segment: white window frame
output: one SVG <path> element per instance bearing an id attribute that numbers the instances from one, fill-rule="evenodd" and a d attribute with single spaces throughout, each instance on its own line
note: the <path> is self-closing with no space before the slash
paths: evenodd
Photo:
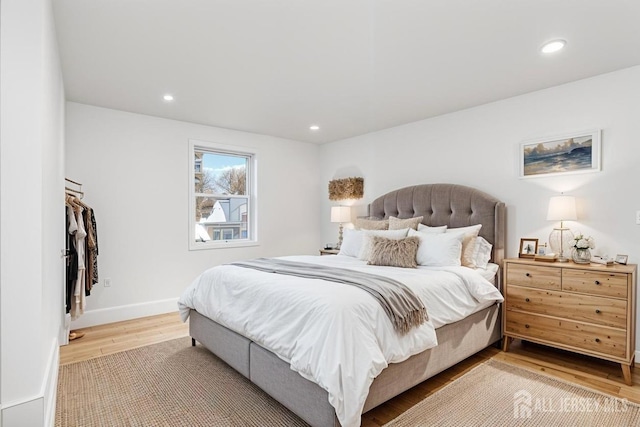
<path id="1" fill-rule="evenodd" d="M 257 161 L 258 153 L 255 148 L 232 146 L 206 141 L 189 139 L 188 174 L 189 208 L 188 227 L 189 250 L 198 250 L 245 247 L 259 245 L 258 239 L 257 214 Z M 247 196 L 228 196 L 232 198 L 237 197 L 247 198 L 248 202 L 248 235 L 246 239 L 214 240 L 203 242 L 197 242 L 195 237 L 196 215 L 196 195 L 194 182 L 195 172 L 195 150 L 207 151 L 221 154 L 241 156 L 247 158 Z"/>

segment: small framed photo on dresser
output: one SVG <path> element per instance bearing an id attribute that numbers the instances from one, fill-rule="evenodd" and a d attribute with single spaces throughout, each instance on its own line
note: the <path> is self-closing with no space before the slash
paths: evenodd
<path id="1" fill-rule="evenodd" d="M 619 264 L 626 265 L 628 260 L 628 255 L 624 255 L 618 254 L 615 259 L 615 263 Z"/>
<path id="2" fill-rule="evenodd" d="M 519 258 L 534 258 L 538 251 L 538 239 L 534 238 L 520 238 L 520 243 Z"/>

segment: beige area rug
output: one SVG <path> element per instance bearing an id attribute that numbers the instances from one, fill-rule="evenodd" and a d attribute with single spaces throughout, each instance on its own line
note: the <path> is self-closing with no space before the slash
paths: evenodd
<path id="1" fill-rule="evenodd" d="M 443 426 L 451 427 L 486 426 L 580 426 L 640 426 L 640 406 L 630 402 L 612 397 L 501 362 L 490 360 L 476 367 L 461 377 L 425 399 L 389 423 L 384 427 Z"/>
<path id="2" fill-rule="evenodd" d="M 200 345 L 192 348 L 189 337 L 178 339 L 60 367 L 56 416 L 56 427 L 77 426 L 189 426 L 307 426 L 304 422 Z M 425 399 L 389 423 L 385 427 L 442 426 L 640 426 L 640 406 L 490 359 Z"/>
<path id="3" fill-rule="evenodd" d="M 178 339 L 60 367 L 55 425 L 59 427 L 74 426 L 90 427 L 95 426 L 189 426 L 306 426 L 304 422 L 200 345 L 192 348 L 190 338 Z"/>

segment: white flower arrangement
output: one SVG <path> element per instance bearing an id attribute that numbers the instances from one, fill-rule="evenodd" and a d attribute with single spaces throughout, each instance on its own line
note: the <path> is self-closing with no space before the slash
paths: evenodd
<path id="1" fill-rule="evenodd" d="M 578 249 L 594 249 L 595 247 L 595 242 L 593 238 L 591 236 L 587 237 L 580 233 L 574 237 L 571 247 Z"/>

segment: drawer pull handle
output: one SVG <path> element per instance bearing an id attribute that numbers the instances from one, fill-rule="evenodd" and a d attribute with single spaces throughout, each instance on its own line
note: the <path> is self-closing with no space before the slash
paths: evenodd
<path id="1" fill-rule="evenodd" d="M 597 309 L 594 311 L 598 314 L 599 314 L 602 312 L 598 309 Z"/>
<path id="2" fill-rule="evenodd" d="M 526 278 L 527 277 L 531 277 L 531 274 L 529 273 L 525 273 Z"/>
<path id="3" fill-rule="evenodd" d="M 528 298 L 525 299 L 526 302 L 530 302 L 530 299 Z"/>
<path id="4" fill-rule="evenodd" d="M 598 337 L 597 339 L 596 337 L 595 342 L 600 343 L 600 339 Z"/>
<path id="5" fill-rule="evenodd" d="M 601 285 L 601 282 L 597 280 L 595 282 L 596 285 Z"/>
<path id="6" fill-rule="evenodd" d="M 525 324 L 525 328 L 527 328 L 527 329 L 531 327 L 527 324 Z"/>

